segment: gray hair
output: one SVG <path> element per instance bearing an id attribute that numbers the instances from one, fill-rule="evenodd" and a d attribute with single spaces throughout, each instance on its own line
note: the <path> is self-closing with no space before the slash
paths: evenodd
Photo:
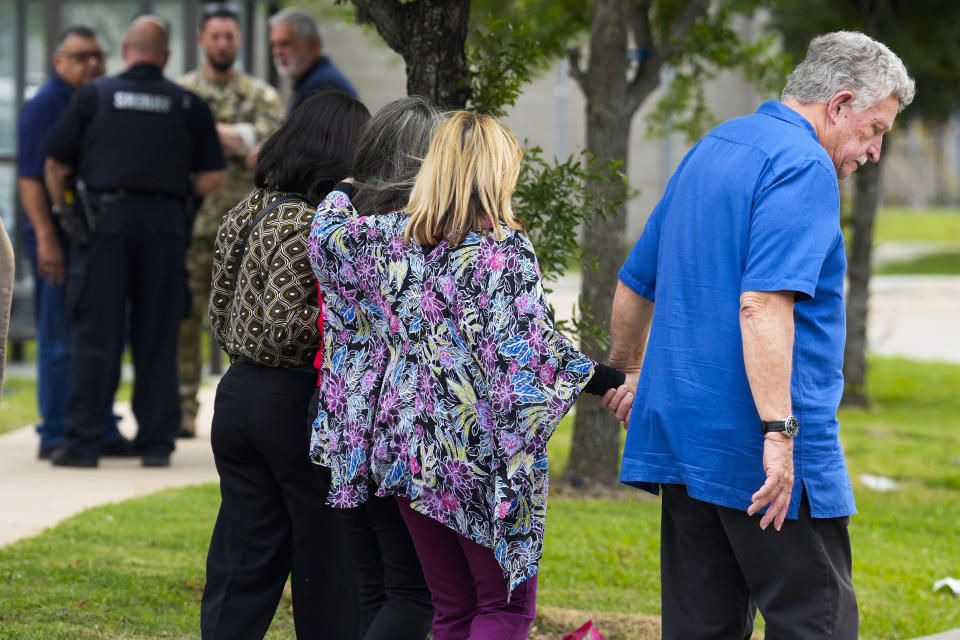
<path id="1" fill-rule="evenodd" d="M 788 77 L 781 99 L 792 98 L 802 103 L 827 103 L 839 91 L 849 91 L 853 93 L 852 108 L 858 112 L 876 105 L 891 95 L 898 99 L 900 111 L 912 102 L 915 92 L 915 82 L 909 75 L 901 59 L 883 44 L 862 33 L 849 31 L 839 31 L 816 37 L 810 42 L 806 57 Z"/>
<path id="2" fill-rule="evenodd" d="M 269 18 L 269 26 L 272 27 L 277 24 L 288 23 L 292 26 L 295 32 L 301 40 L 315 39 L 317 43 L 318 47 L 322 48 L 322 40 L 318 24 L 312 15 L 302 9 L 292 7 L 281 10 Z"/>
<path id="3" fill-rule="evenodd" d="M 360 216 L 387 212 L 405 207 L 423 159 L 427 152 L 435 129 L 445 118 L 444 112 L 422 96 L 410 96 L 387 104 L 374 114 L 362 131 L 355 151 L 352 174 L 356 182 L 356 191 L 352 200 Z"/>

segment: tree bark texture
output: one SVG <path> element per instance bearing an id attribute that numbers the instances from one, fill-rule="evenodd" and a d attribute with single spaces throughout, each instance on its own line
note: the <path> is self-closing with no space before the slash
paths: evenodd
<path id="1" fill-rule="evenodd" d="M 397 0 L 351 0 L 357 9 L 357 19 L 362 22 L 372 22 L 385 42 L 403 57 L 406 65 L 408 95 L 422 95 L 445 109 L 463 108 L 469 96 L 469 77 L 465 49 L 470 9 L 470 0 L 418 0 L 402 3 Z"/>
<path id="2" fill-rule="evenodd" d="M 599 162 L 620 161 L 620 171 L 626 174 L 631 123 L 634 114 L 660 84 L 662 65 L 681 54 L 693 25 L 707 12 L 710 0 L 689 0 L 665 32 L 656 38 L 651 29 L 653 0 L 593 0 L 593 8 L 588 67 L 583 70 L 577 50 L 570 51 L 571 74 L 584 92 L 586 99 L 587 149 Z M 584 268 L 581 289 L 581 302 L 595 324 L 609 332 L 609 317 L 619 269 L 626 256 L 625 234 L 626 228 L 625 184 L 600 181 L 587 184 L 592 197 L 624 202 L 610 217 L 593 222 L 585 228 L 583 253 L 588 265 L 593 264 L 598 269 Z M 583 398 L 577 405 L 571 453 L 564 480 L 576 486 L 588 483 L 614 485 L 618 480 L 620 430 L 612 415 L 593 398 Z M 607 361 L 607 349 L 588 337 L 582 345 L 584 352 L 597 361 Z M 631 69 L 626 57 L 631 35 L 634 47 L 648 52 L 648 56 Z"/>
<path id="3" fill-rule="evenodd" d="M 601 162 L 612 160 L 623 162 L 619 170 L 626 172 L 631 117 L 633 113 L 627 105 L 627 45 L 626 10 L 624 0 L 594 0 L 588 70 L 581 80 L 586 97 L 587 149 Z M 571 452 L 565 479 L 576 486 L 587 482 L 614 485 L 618 479 L 620 430 L 615 418 L 593 397 L 583 397 L 577 407 Z M 588 266 L 583 269 L 581 299 L 582 307 L 592 315 L 592 321 L 609 331 L 609 316 L 619 268 L 626 250 L 623 238 L 626 227 L 625 206 L 621 205 L 613 215 L 585 226 L 583 253 L 586 265 L 596 264 L 596 270 Z M 592 198 L 623 201 L 625 194 L 624 185 L 593 180 L 587 186 Z M 606 347 L 587 337 L 582 345 L 583 352 L 595 360 L 606 362 Z"/>
<path id="4" fill-rule="evenodd" d="M 874 227 L 880 192 L 880 164 L 867 163 L 857 170 L 852 216 L 852 238 L 848 252 L 848 287 L 846 303 L 846 314 L 847 332 L 843 369 L 845 385 L 843 399 L 844 405 L 867 406 L 866 381 L 867 319 Z"/>

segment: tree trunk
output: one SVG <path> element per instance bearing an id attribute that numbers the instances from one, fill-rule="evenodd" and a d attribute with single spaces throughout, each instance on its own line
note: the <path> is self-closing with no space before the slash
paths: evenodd
<path id="1" fill-rule="evenodd" d="M 867 317 L 874 223 L 880 195 L 880 164 L 867 163 L 856 172 L 856 186 L 852 218 L 852 238 L 848 253 L 848 288 L 846 304 L 847 334 L 844 357 L 844 386 L 843 405 L 867 406 L 866 381 Z"/>
<path id="2" fill-rule="evenodd" d="M 631 118 L 634 112 L 627 106 L 627 34 L 623 0 L 594 0 L 589 69 L 583 80 L 586 97 L 587 150 L 601 162 L 612 160 L 621 162 L 620 171 L 626 173 Z M 617 281 L 617 274 L 625 256 L 624 238 L 626 226 L 625 205 L 620 205 L 613 216 L 587 224 L 584 233 L 584 267 L 581 289 L 581 301 L 585 311 L 592 316 L 592 323 L 609 331 L 609 315 Z M 577 403 L 572 447 L 565 479 L 576 487 L 587 482 L 614 485 L 618 479 L 620 428 L 613 416 L 592 397 L 585 397 Z M 605 181 L 593 181 L 588 184 L 588 190 L 594 198 L 624 202 L 625 190 L 624 184 Z M 606 362 L 607 348 L 589 337 L 581 345 L 585 354 L 600 362 Z"/>
<path id="3" fill-rule="evenodd" d="M 387 44 L 404 58 L 406 66 L 408 95 L 422 95 L 445 109 L 463 108 L 469 96 L 469 71 L 467 67 L 465 48 L 469 22 L 470 0 L 418 0 L 411 2 L 400 2 L 396 0 L 351 0 L 357 9 L 357 21 L 374 23 L 378 32 Z"/>
<path id="4" fill-rule="evenodd" d="M 600 405 L 596 397 L 588 396 L 581 399 L 577 404 L 571 452 L 565 479 L 576 487 L 587 482 L 613 486 L 618 479 L 620 433 L 619 424 L 608 410 Z M 586 265 L 596 264 L 597 270 L 587 265 L 582 271 L 581 300 L 583 306 L 591 315 L 592 324 L 603 327 L 605 333 L 609 332 L 609 315 L 618 278 L 617 275 L 625 257 L 626 247 L 623 240 L 626 228 L 625 206 L 620 206 L 614 215 L 602 220 L 596 220 L 585 227 L 583 251 Z M 588 149 L 600 158 L 626 161 L 630 124 L 630 118 L 616 122 L 610 117 L 604 118 L 595 113 L 588 120 Z M 590 184 L 588 188 L 593 197 L 622 200 L 624 195 L 622 187 L 608 183 Z M 581 346 L 584 353 L 599 362 L 606 362 L 607 348 L 588 335 Z M 626 171 L 625 163 L 620 170 Z"/>

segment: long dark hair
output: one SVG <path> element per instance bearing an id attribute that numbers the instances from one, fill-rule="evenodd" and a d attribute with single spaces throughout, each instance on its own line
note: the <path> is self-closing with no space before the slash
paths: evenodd
<path id="1" fill-rule="evenodd" d="M 263 145 L 259 154 L 254 180 L 257 187 L 302 195 L 311 204 L 318 205 L 340 179 L 346 177 L 360 132 L 371 115 L 361 102 L 341 91 L 325 90 L 312 95 L 296 108 Z"/>
<path id="2" fill-rule="evenodd" d="M 356 147 L 352 170 L 352 175 L 356 182 L 356 191 L 352 200 L 359 214 L 364 215 L 383 213 L 405 207 L 423 158 L 426 154 L 434 129 L 444 118 L 443 112 L 422 96 L 410 96 L 390 103 L 378 110 L 365 126 Z"/>

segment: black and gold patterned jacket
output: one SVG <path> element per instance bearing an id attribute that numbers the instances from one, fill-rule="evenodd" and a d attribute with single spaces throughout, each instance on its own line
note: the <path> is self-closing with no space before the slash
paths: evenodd
<path id="1" fill-rule="evenodd" d="M 296 195 L 261 189 L 255 189 L 224 215 L 216 235 L 209 313 L 214 334 L 231 359 L 253 361 L 264 366 L 291 367 L 311 364 L 321 342 L 318 320 L 320 311 L 316 284 L 307 251 L 314 208 Z"/>

